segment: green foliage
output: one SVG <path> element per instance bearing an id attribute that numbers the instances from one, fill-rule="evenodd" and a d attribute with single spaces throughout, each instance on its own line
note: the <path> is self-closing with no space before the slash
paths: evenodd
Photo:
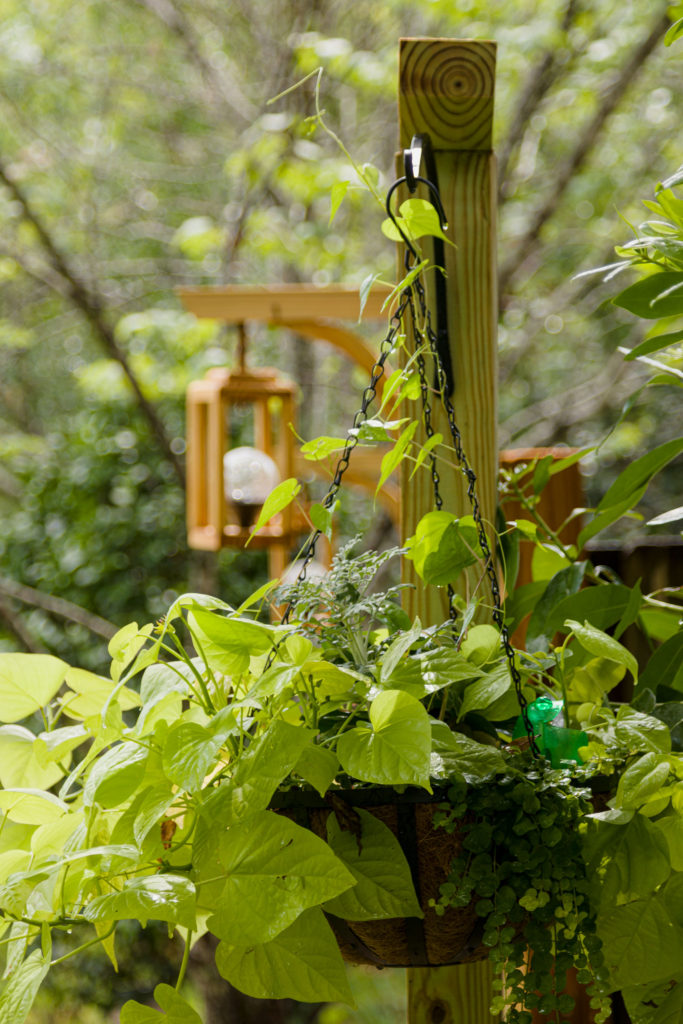
<path id="1" fill-rule="evenodd" d="M 408 866 L 398 842 L 364 812 L 352 828 L 343 814 L 329 816 L 326 841 L 272 809 L 278 789 L 342 795 L 349 787 L 450 784 L 443 828 L 462 827 L 463 853 L 455 861 L 438 907 L 475 905 L 495 967 L 506 974 L 508 993 L 493 1006 L 526 1024 L 531 1009 L 562 1014 L 571 1009 L 553 981 L 573 962 L 600 994 L 639 977 L 626 996 L 644 1020 L 662 1024 L 678 1006 L 683 851 L 678 643 L 679 604 L 607 581 L 561 541 L 538 514 L 538 499 L 554 468 L 545 459 L 511 474 L 507 482 L 535 523 L 504 527 L 513 562 L 515 541 L 533 540 L 533 589 L 510 597 L 505 613 L 511 625 L 532 613 L 530 650 L 505 653 L 496 630 L 473 621 L 486 608 L 485 569 L 475 522 L 431 512 L 407 544 L 415 569 L 429 585 L 448 586 L 467 568 L 477 584 L 455 621 L 426 629 L 397 606 L 399 588 L 373 593 L 374 574 L 393 555 L 339 556 L 328 578 L 294 588 L 292 624 L 270 627 L 249 613 L 266 597 L 262 588 L 241 608 L 192 594 L 174 601 L 164 621 L 124 627 L 112 641 L 109 678 L 63 667 L 65 662 L 0 655 L 5 730 L 0 736 L 10 761 L 0 794 L 0 901 L 6 974 L 0 1002 L 7 1020 L 21 1024 L 51 959 L 50 937 L 80 926 L 112 956 L 114 936 L 125 920 L 160 921 L 183 931 L 187 949 L 207 929 L 219 939 L 216 963 L 221 974 L 249 995 L 351 1000 L 339 952 L 323 909 L 374 920 L 418 911 Z M 31 563 L 36 538 L 56 537 L 32 581 L 92 588 L 113 611 L 129 600 L 150 619 L 135 590 L 152 577 L 171 601 L 185 570 L 182 550 L 167 544 L 178 524 L 179 492 L 165 487 L 172 473 L 156 447 L 133 430 L 118 363 L 90 361 L 51 406 L 72 413 L 78 387 L 87 394 L 109 464 L 100 472 L 72 444 L 81 416 L 30 449 L 19 443 L 16 473 L 40 510 L 56 515 L 53 527 L 19 515 L 3 542 L 6 556 Z M 248 266 L 280 270 L 284 242 L 304 272 L 367 268 L 352 247 L 338 260 L 317 215 L 321 182 L 330 188 L 335 222 L 366 217 L 362 200 L 314 132 L 324 124 L 316 92 L 314 119 L 286 113 L 258 124 L 248 146 L 235 148 L 223 172 L 231 190 L 243 181 L 273 199 L 269 207 L 238 195 L 235 233 L 212 213 L 174 207 L 175 188 L 162 186 L 170 215 L 165 243 L 144 240 L 145 259 L 185 253 L 193 280 L 216 280 L 222 271 L 218 251 L 229 238 Z M 669 223 L 624 258 L 651 273 L 621 296 L 621 308 L 655 320 L 680 313 L 679 205 L 673 180 L 659 194 L 655 212 Z M 180 349 L 164 360 L 166 338 L 182 348 L 182 332 L 159 310 L 120 321 L 116 333 L 138 378 L 177 430 Z M 149 561 L 112 591 L 94 541 L 65 556 L 60 532 L 78 482 L 84 495 L 84 537 L 100 513 L 99 531 L 121 536 L 121 554 L 130 559 L 131 538 L 153 534 L 156 544 L 140 545 Z M 664 438 L 614 480 L 594 509 L 582 542 L 633 512 L 653 477 L 681 452 L 679 439 Z M 518 701 L 541 697 L 562 708 L 563 722 L 542 725 L 581 738 L 580 760 L 552 770 L 520 751 Z M 356 59 L 349 40 L 312 31 L 293 35 L 288 56 L 308 75 L 327 49 L 336 73 L 360 85 L 372 62 Z M 631 624 L 657 638 L 646 617 L 654 611 L 672 633 L 640 675 L 637 704 L 619 703 L 611 691 L 627 674 L 638 680 L 640 667 L 620 639 Z M 419 469 L 432 451 L 415 443 L 416 418 L 378 421 L 364 435 L 368 443 L 392 441 L 381 474 L 412 457 Z M 154 989 L 160 1011 L 131 1000 L 122 1011 L 123 1022 L 191 1020 L 194 1012 L 178 991 L 163 983 Z M 72 182 L 91 184 L 89 157 L 101 168 L 112 161 L 101 118 L 74 151 Z M 196 111 L 191 98 L 160 133 L 182 164 L 197 166 L 181 144 L 214 135 L 192 124 Z M 69 198 L 58 179 L 53 196 L 30 154 L 18 175 L 47 221 Z M 45 255 L 21 199 L 6 211 L 11 250 Z M 574 782 L 601 774 L 608 776 L 608 809 L 594 812 Z M 23 332 L 10 331 L 13 380 L 21 380 L 23 354 L 32 355 L 33 312 Z M 144 163 L 151 150 L 128 85 L 119 98 Z M 571 262 L 556 233 L 554 250 L 539 272 L 542 285 L 554 272 L 563 282 Z M 533 171 L 511 187 L 513 222 L 531 209 Z M 63 116 L 63 94 L 31 92 L 27 104 L 40 123 L 44 105 Z M 595 31 L 595 15 L 585 12 L 563 42 L 582 49 Z M 85 24 L 100 38 L 117 12 L 95 3 Z M 560 115 L 547 166 L 570 154 Z M 638 40 L 644 24 L 617 9 L 623 39 Z M 596 92 L 571 70 L 568 82 L 589 110 Z M 409 370 L 397 376 L 394 389 L 413 401 L 420 393 Z M 425 211 L 412 205 L 401 211 L 407 228 L 422 233 Z M 71 246 L 91 238 L 74 220 L 60 225 Z M 358 180 L 376 194 L 375 168 L 353 164 Z M 111 211 L 108 228 L 130 224 L 130 203 Z M 18 147 L 22 128 L 12 122 L 2 130 L 2 145 Z M 270 506 L 281 508 L 298 486 L 288 480 Z M 530 122 L 527 153 L 538 152 L 540 127 Z M 28 450 L 42 453 L 44 479 L 28 463 Z M 110 487 L 113 463 L 123 479 L 104 498 L 95 485 Z M 593 325 L 593 346 L 603 355 L 603 324 Z M 665 363 L 656 382 L 676 383 L 676 373 Z M 440 437 L 429 443 L 441 458 L 453 459 Z M 235 41 L 248 37 L 252 26 L 237 19 Z M 156 65 L 135 64 L 149 86 Z M 334 452 L 340 438 L 331 435 L 317 451 Z M 391 22 L 401 5 L 371 15 Z M 23 766 L 35 786 L 15 785 Z M 117 251 L 103 238 L 104 266 Z M 202 63 L 203 78 L 226 61 Z M 184 352 L 192 363 L 206 337 Z M 515 15 L 531 48 L 523 9 Z M 551 334 L 559 317 L 555 311 L 544 319 Z M 19 264 L 3 268 L 14 282 Z M 97 304 L 89 322 L 96 334 Z"/>
<path id="2" fill-rule="evenodd" d="M 482 944 L 487 947 L 495 974 L 502 977 L 504 996 L 496 997 L 491 1008 L 517 1024 L 527 1020 L 528 1011 L 537 1010 L 543 1014 L 570 1013 L 574 1000 L 563 994 L 565 971 L 574 966 L 593 981 L 593 995 L 599 999 L 598 1020 L 604 1020 L 609 1011 L 607 978 L 604 973 L 600 939 L 596 939 L 596 913 L 589 897 L 590 888 L 579 824 L 591 810 L 587 790 L 577 788 L 571 772 L 539 770 L 533 763 L 496 779 L 494 784 L 451 787 L 439 821 L 448 833 L 457 829 L 462 838 L 462 853 L 452 861 L 449 878 L 441 887 L 441 899 L 432 902 L 440 915 L 450 908 L 473 906 L 483 925 Z"/>

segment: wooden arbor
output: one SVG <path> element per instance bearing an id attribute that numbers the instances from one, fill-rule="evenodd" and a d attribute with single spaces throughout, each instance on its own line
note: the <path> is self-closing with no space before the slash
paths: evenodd
<path id="1" fill-rule="evenodd" d="M 191 547 L 203 550 L 218 550 L 227 545 L 243 547 L 249 536 L 249 523 L 243 521 L 238 509 L 229 501 L 224 459 L 230 447 L 233 412 L 237 409 L 250 409 L 252 414 L 254 449 L 275 461 L 280 479 L 291 477 L 294 472 L 293 440 L 288 425 L 295 420 L 295 387 L 269 369 L 251 370 L 243 365 L 232 371 L 221 368 L 211 369 L 203 380 L 193 382 L 188 388 L 187 405 L 188 484 L 187 491 L 187 518 L 188 540 Z M 293 510 L 290 506 L 255 536 L 253 542 L 256 547 L 292 547 L 298 524 L 294 522 Z"/>
<path id="2" fill-rule="evenodd" d="M 305 285 L 245 287 L 241 286 L 183 289 L 178 292 L 185 307 L 198 317 L 216 319 L 239 327 L 241 340 L 240 370 L 211 369 L 204 380 L 192 383 L 188 392 L 187 442 L 188 446 L 188 487 L 187 508 L 189 546 L 215 551 L 226 545 L 242 547 L 250 532 L 240 525 L 225 498 L 223 482 L 223 457 L 229 442 L 229 409 L 238 404 L 254 406 L 254 446 L 275 458 L 283 478 L 315 474 L 328 476 L 328 466 L 303 460 L 295 451 L 289 424 L 295 422 L 294 388 L 271 370 L 245 369 L 243 355 L 245 322 L 258 322 L 285 328 L 311 340 L 323 340 L 335 346 L 370 375 L 375 362 L 375 353 L 363 338 L 342 322 L 358 320 L 359 292 L 355 287 Z M 307 529 L 291 508 L 253 538 L 253 545 L 269 549 L 271 576 L 281 576 L 297 534 Z M 379 474 L 376 454 L 357 451 L 345 477 L 348 483 L 374 492 Z M 371 291 L 363 311 L 363 319 L 379 319 L 389 288 L 378 285 Z M 399 517 L 399 489 L 396 481 L 387 482 L 378 497 L 396 523 Z M 280 403 L 276 425 L 272 421 L 272 398 Z"/>

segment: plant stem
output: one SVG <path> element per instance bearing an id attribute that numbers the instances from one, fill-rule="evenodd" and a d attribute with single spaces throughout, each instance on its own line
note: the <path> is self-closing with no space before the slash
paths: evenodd
<path id="1" fill-rule="evenodd" d="M 60 957 L 50 962 L 50 966 L 52 967 L 80 953 L 94 945 L 98 944 L 108 938 L 115 930 L 116 924 L 114 923 L 108 931 L 103 936 L 97 936 Z"/>
<path id="2" fill-rule="evenodd" d="M 560 549 L 566 558 L 573 562 L 577 560 L 569 555 L 566 547 L 557 534 L 546 522 L 540 515 L 525 495 L 514 476 L 510 476 L 510 481 L 515 495 L 525 509 L 536 523 L 544 532 Z"/>
<path id="3" fill-rule="evenodd" d="M 188 929 L 185 940 L 185 947 L 178 977 L 175 987 L 177 993 L 180 989 L 184 980 L 188 964 L 193 931 Z"/>

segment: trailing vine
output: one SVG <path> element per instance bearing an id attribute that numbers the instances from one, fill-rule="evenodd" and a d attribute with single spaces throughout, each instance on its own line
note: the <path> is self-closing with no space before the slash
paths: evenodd
<path id="1" fill-rule="evenodd" d="M 566 970 L 576 966 L 578 982 L 588 983 L 597 1024 L 607 1019 L 610 1009 L 601 943 L 596 934 L 596 914 L 590 896 L 591 885 L 584 860 L 582 834 L 588 826 L 585 815 L 591 811 L 589 790 L 580 787 L 567 769 L 553 770 L 542 763 L 532 761 L 525 772 L 513 769 L 493 784 L 471 785 L 459 781 L 448 789 L 448 798 L 434 822 L 451 834 L 457 830 L 462 836 L 461 852 L 452 863 L 449 878 L 440 888 L 440 900 L 431 902 L 438 915 L 453 907 L 463 908 L 472 905 L 481 921 L 481 944 L 488 949 L 495 976 L 502 978 L 502 994 L 494 996 L 490 1012 L 503 1015 L 512 1024 L 532 1024 L 532 1010 L 558 1019 L 572 1012 L 575 999 L 564 990 Z"/>

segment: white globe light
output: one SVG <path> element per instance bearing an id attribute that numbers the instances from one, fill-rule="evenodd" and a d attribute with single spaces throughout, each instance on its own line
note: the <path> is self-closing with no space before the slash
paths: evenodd
<path id="1" fill-rule="evenodd" d="M 265 453 L 252 447 L 244 446 L 229 450 L 224 456 L 223 465 L 225 498 L 237 505 L 259 506 L 263 504 L 269 494 L 280 481 L 280 474 L 277 466 L 273 459 Z"/>

